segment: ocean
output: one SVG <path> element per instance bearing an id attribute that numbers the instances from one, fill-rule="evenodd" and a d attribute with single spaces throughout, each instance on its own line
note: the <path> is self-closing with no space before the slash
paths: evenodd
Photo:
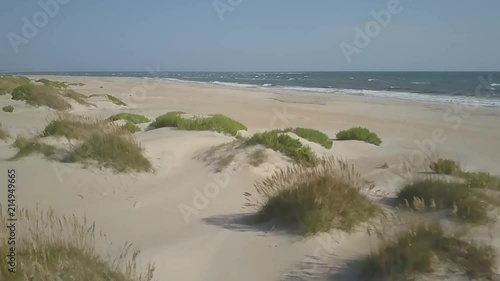
<path id="1" fill-rule="evenodd" d="M 335 95 L 354 95 L 382 97 L 411 100 L 462 103 L 474 103 L 486 106 L 500 107 L 500 72 L 156 72 L 152 73 L 144 72 L 48 72 L 39 73 L 23 73 L 21 74 L 44 75 L 104 76 L 133 77 L 154 77 L 169 80 L 215 84 L 234 87 L 251 88 L 261 88 L 279 90 L 288 90 L 306 93 L 323 93 Z"/>

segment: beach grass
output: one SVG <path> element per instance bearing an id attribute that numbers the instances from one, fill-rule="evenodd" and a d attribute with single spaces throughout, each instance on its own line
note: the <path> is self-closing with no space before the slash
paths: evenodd
<path id="1" fill-rule="evenodd" d="M 89 134 L 103 131 L 107 125 L 102 122 L 98 120 L 94 120 L 80 116 L 73 115 L 67 114 L 59 114 L 58 119 L 52 120 L 45 128 L 41 136 L 44 137 L 52 136 L 57 137 L 65 137 L 69 139 L 76 139 L 81 140 L 87 138 Z"/>
<path id="2" fill-rule="evenodd" d="M 251 138 L 245 141 L 245 145 L 255 145 L 260 144 L 264 146 L 279 152 L 289 157 L 297 163 L 300 163 L 311 166 L 316 164 L 318 159 L 314 153 L 309 146 L 304 146 L 300 141 L 289 136 L 285 134 L 280 130 L 266 131 L 268 132 L 258 133 L 254 134 Z"/>
<path id="3" fill-rule="evenodd" d="M 272 176 L 256 184 L 257 193 L 265 200 L 259 204 L 259 208 L 256 218 L 258 222 L 266 222 L 271 221 L 279 227 L 296 229 L 300 235 L 306 236 L 313 235 L 319 232 L 326 232 L 333 228 L 350 232 L 359 224 L 368 220 L 377 214 L 380 210 L 361 192 L 365 188 L 369 188 L 364 180 L 345 162 L 330 157 L 321 159 L 320 164 L 314 168 L 310 168 L 299 165 L 279 170 Z"/>
<path id="4" fill-rule="evenodd" d="M 457 162 L 453 160 L 449 159 L 444 159 L 440 158 L 432 162 L 430 166 L 431 170 L 439 174 L 453 175 L 460 178 L 464 180 L 469 187 L 475 188 L 479 188 L 495 190 L 500 191 L 500 177 L 491 174 L 486 172 L 472 172 L 463 170 Z"/>
<path id="5" fill-rule="evenodd" d="M 314 129 L 306 128 L 289 128 L 291 129 L 286 129 L 285 131 L 294 133 L 298 136 L 309 141 L 317 143 L 326 148 L 329 149 L 332 147 L 333 143 L 329 136 L 322 132 Z"/>
<path id="6" fill-rule="evenodd" d="M 244 125 L 224 115 L 220 114 L 211 115 L 206 117 L 198 117 L 186 118 L 182 116 L 182 112 L 170 112 L 160 116 L 150 125 L 155 128 L 174 127 L 184 130 L 207 131 L 213 131 L 233 136 L 238 136 L 238 131 L 247 129 Z"/>
<path id="7" fill-rule="evenodd" d="M 1 121 L 0 124 L 0 140 L 4 140 L 3 141 L 7 140 L 10 136 L 10 135 L 6 129 L 4 127 Z"/>
<path id="8" fill-rule="evenodd" d="M 149 122 L 150 120 L 146 117 L 142 115 L 130 113 L 120 113 L 111 116 L 107 119 L 110 121 L 124 120 L 128 122 L 130 122 L 134 124 L 140 124 Z"/>
<path id="9" fill-rule="evenodd" d="M 444 159 L 440 158 L 430 164 L 430 169 L 435 172 L 439 174 L 454 175 L 458 174 L 461 170 L 460 166 L 456 161 L 449 159 Z"/>
<path id="10" fill-rule="evenodd" d="M 0 75 L 0 95 L 3 95 L 8 93 L 12 93 L 13 90 L 18 87 L 24 85 L 30 84 L 30 79 L 26 77 L 22 76 L 21 76 Z"/>
<path id="11" fill-rule="evenodd" d="M 42 143 L 39 138 L 36 137 L 18 136 L 12 145 L 12 146 L 19 151 L 9 160 L 17 160 L 21 158 L 29 156 L 33 154 L 39 154 L 43 155 L 48 158 L 53 157 L 57 152 L 56 147 Z"/>
<path id="12" fill-rule="evenodd" d="M 355 127 L 350 129 L 341 131 L 336 134 L 337 139 L 340 140 L 357 140 L 365 142 L 379 146 L 381 145 L 382 141 L 378 136 L 378 135 L 370 131 L 369 129 L 360 127 Z"/>
<path id="13" fill-rule="evenodd" d="M 55 88 L 62 89 L 66 89 L 69 87 L 67 82 L 63 82 L 57 81 L 49 80 L 45 78 L 43 78 L 36 81 L 37 82 L 44 84 L 45 86 L 49 86 Z"/>
<path id="14" fill-rule="evenodd" d="M 12 99 L 24 101 L 28 104 L 34 106 L 46 106 L 53 109 L 58 110 L 66 110 L 71 108 L 71 105 L 60 95 L 58 90 L 52 87 L 39 85 L 27 84 L 28 85 L 17 86 L 12 92 Z"/>
<path id="15" fill-rule="evenodd" d="M 136 124 L 132 122 L 127 120 L 125 124 L 121 127 L 132 133 L 135 133 L 141 131 L 141 130 Z"/>
<path id="16" fill-rule="evenodd" d="M 249 163 L 251 165 L 255 167 L 257 167 L 264 163 L 267 160 L 268 156 L 266 153 L 265 149 L 257 149 L 248 155 Z"/>
<path id="17" fill-rule="evenodd" d="M 445 233 L 439 222 L 413 224 L 409 229 L 399 232 L 394 238 L 386 233 L 379 233 L 381 242 L 378 250 L 361 261 L 361 279 L 366 280 L 386 280 L 390 281 L 413 280 L 418 275 L 424 275 L 431 274 L 436 267 L 450 262 L 457 266 L 467 275 L 470 280 L 493 280 L 496 256 L 494 250 L 489 246 L 483 246 L 473 241 L 469 241 L 457 235 L 449 235 Z"/>
<path id="18" fill-rule="evenodd" d="M 460 220 L 470 223 L 477 224 L 487 223 L 492 220 L 489 214 L 490 205 L 482 199 L 481 191 L 476 189 L 470 188 L 467 184 L 458 182 L 451 182 L 435 179 L 423 179 L 410 184 L 406 186 L 398 193 L 397 198 L 401 205 L 409 207 L 414 210 L 426 210 L 435 209 L 440 210 L 447 209 Z"/>
<path id="19" fill-rule="evenodd" d="M 81 218 L 74 216 L 63 216 L 57 215 L 51 210 L 41 210 L 37 208 L 33 211 L 25 209 L 19 209 L 16 213 L 17 217 L 16 242 L 15 251 L 17 262 L 14 273 L 12 273 L 12 267 L 8 262 L 12 246 L 7 238 L 0 240 L 0 254 L 4 259 L 0 266 L 0 280 L 19 281 L 87 280 L 98 281 L 152 281 L 155 269 L 154 265 L 148 264 L 142 270 L 138 263 L 139 252 L 131 250 L 131 244 L 127 243 L 117 249 L 120 253 L 116 256 L 105 255 L 105 251 L 97 250 L 96 241 L 101 242 L 107 249 L 114 246 L 106 240 L 103 233 L 97 229 L 94 223 L 88 223 L 85 217 Z M 0 221 L 4 225 L 8 225 L 8 214 L 0 212 Z M 0 237 L 10 237 L 8 227 L 1 227 L 0 232 Z"/>
<path id="20" fill-rule="evenodd" d="M 70 89 L 66 89 L 68 90 L 62 90 L 61 93 L 62 96 L 69 98 L 75 101 L 80 104 L 88 106 L 94 106 L 95 108 L 95 105 L 89 102 L 88 101 L 88 96 L 82 94 Z"/>
<path id="21" fill-rule="evenodd" d="M 6 112 L 10 113 L 14 111 L 14 107 L 12 105 L 8 105 L 3 107 L 2 106 L 2 110 L 5 112 Z"/>
<path id="22" fill-rule="evenodd" d="M 127 104 L 118 98 L 110 94 L 93 94 L 88 97 L 97 97 L 95 96 L 101 97 L 105 97 L 112 103 L 119 106 L 127 106 Z"/>

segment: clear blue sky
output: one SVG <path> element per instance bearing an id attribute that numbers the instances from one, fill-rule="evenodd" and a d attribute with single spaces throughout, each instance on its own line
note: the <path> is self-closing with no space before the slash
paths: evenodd
<path id="1" fill-rule="evenodd" d="M 0 71 L 124 71 L 128 70 L 145 71 L 147 66 L 159 67 L 162 71 L 205 71 L 382 70 L 500 70 L 500 0 L 400 0 L 403 11 L 391 20 L 360 54 L 353 54 L 351 63 L 347 62 L 339 46 L 342 41 L 353 45 L 356 26 L 363 28 L 372 18 L 369 11 L 387 9 L 388 0 L 245 0 L 231 12 L 225 12 L 222 22 L 210 0 L 64 0 L 70 2 L 61 6 L 57 14 L 26 43 L 18 45 L 19 53 L 15 54 L 8 37 L 9 32 L 22 36 L 23 16 L 32 21 L 34 15 L 42 9 L 36 1 L 4 0 L 0 6 Z"/>

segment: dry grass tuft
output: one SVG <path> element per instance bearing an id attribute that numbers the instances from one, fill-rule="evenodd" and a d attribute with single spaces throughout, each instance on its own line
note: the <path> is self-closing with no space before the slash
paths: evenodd
<path id="1" fill-rule="evenodd" d="M 5 260 L 0 263 L 0 280 L 21 281 L 87 280 L 98 281 L 152 281 L 155 269 L 154 265 L 148 264 L 143 272 L 139 269 L 138 260 L 139 251 L 131 252 L 131 244 L 126 243 L 123 247 L 119 257 L 103 256 L 104 250 L 99 253 L 95 242 L 107 243 L 103 234 L 96 231 L 95 224 L 89 224 L 86 219 L 80 220 L 73 215 L 69 217 L 56 215 L 52 210 L 42 211 L 37 209 L 33 212 L 21 208 L 17 213 L 16 253 L 17 263 L 15 273 L 9 272 L 9 266 Z M 7 239 L 0 239 L 0 256 L 5 257 L 10 254 L 10 245 Z M 4 226 L 8 224 L 7 219 L 8 214 L 1 213 L 0 207 L 0 221 Z M 0 227 L 0 237 L 9 237 L 8 228 Z"/>
<path id="2" fill-rule="evenodd" d="M 264 198 L 264 202 L 256 204 L 260 207 L 257 216 L 258 221 L 273 221 L 280 226 L 297 228 L 299 233 L 305 236 L 327 231 L 333 228 L 347 231 L 351 231 L 357 225 L 368 220 L 378 213 L 378 208 L 366 197 L 362 194 L 362 190 L 371 188 L 346 162 L 331 157 L 321 159 L 319 166 L 311 168 L 299 165 L 277 171 L 274 175 L 256 184 L 257 193 Z"/>
<path id="3" fill-rule="evenodd" d="M 35 137 L 18 136 L 12 146 L 18 149 L 18 153 L 9 160 L 17 160 L 21 158 L 26 157 L 35 153 L 41 154 L 48 158 L 51 158 L 56 155 L 57 149 L 53 146 L 42 143 L 39 138 Z"/>
<path id="4" fill-rule="evenodd" d="M 22 85 L 26 85 L 30 83 L 30 79 L 26 77 L 20 76 L 0 75 L 0 95 L 3 95 L 8 93 L 12 93 L 13 90 L 18 87 Z"/>
<path id="5" fill-rule="evenodd" d="M 62 96 L 69 98 L 75 101 L 80 104 L 87 106 L 93 106 L 95 107 L 96 105 L 89 102 L 88 101 L 88 96 L 82 94 L 70 89 L 66 89 L 68 90 L 62 90 L 61 93 Z"/>
<path id="6" fill-rule="evenodd" d="M 28 104 L 34 106 L 46 106 L 56 110 L 66 110 L 71 108 L 71 105 L 62 97 L 57 89 L 50 86 L 38 85 L 31 84 L 27 84 L 15 88 L 12 92 L 12 100 L 20 100 L 24 101 Z"/>
<path id="7" fill-rule="evenodd" d="M 249 163 L 249 164 L 255 167 L 257 167 L 264 163 L 267 160 L 268 156 L 266 153 L 265 149 L 258 149 L 248 155 Z"/>

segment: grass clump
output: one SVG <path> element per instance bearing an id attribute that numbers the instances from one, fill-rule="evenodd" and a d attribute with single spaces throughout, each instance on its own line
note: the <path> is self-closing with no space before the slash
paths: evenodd
<path id="1" fill-rule="evenodd" d="M 134 124 L 140 124 L 149 122 L 150 120 L 146 117 L 142 115 L 130 113 L 121 113 L 113 115 L 107 119 L 111 121 L 124 120 L 130 122 Z"/>
<path id="2" fill-rule="evenodd" d="M 478 188 L 489 189 L 500 191 L 500 177 L 492 175 L 488 173 L 484 172 L 466 172 L 462 171 L 459 175 L 466 181 L 467 185 L 474 188 Z"/>
<path id="3" fill-rule="evenodd" d="M 8 93 L 12 93 L 13 90 L 18 87 L 24 85 L 30 84 L 30 79 L 26 77 L 22 76 L 21 76 L 0 75 L 0 95 L 3 95 Z"/>
<path id="4" fill-rule="evenodd" d="M 329 136 L 325 134 L 324 133 L 314 129 L 304 128 L 297 128 L 293 129 L 288 129 L 284 131 L 287 131 L 292 132 L 296 134 L 298 136 L 309 141 L 317 143 L 326 148 L 329 149 L 332 147 L 333 143 Z"/>
<path id="5" fill-rule="evenodd" d="M 128 105 L 121 100 L 114 96 L 110 94 L 105 94 L 103 95 L 99 94 L 94 94 L 89 96 L 89 97 L 102 96 L 106 97 L 109 101 L 116 105 L 121 106 L 126 106 Z"/>
<path id="6" fill-rule="evenodd" d="M 2 123 L 0 121 L 0 140 L 3 140 L 4 141 L 10 137 L 10 135 L 5 128 L 4 128 Z"/>
<path id="7" fill-rule="evenodd" d="M 71 108 L 71 106 L 59 93 L 55 88 L 49 86 L 45 86 L 28 84 L 17 87 L 12 91 L 12 100 L 20 100 L 24 101 L 28 104 L 34 106 L 47 106 L 53 109 L 60 110 L 66 110 Z"/>
<path id="8" fill-rule="evenodd" d="M 118 257 L 104 256 L 104 251 L 97 250 L 96 242 L 102 240 L 106 246 L 111 247 L 113 243 L 108 243 L 104 235 L 96 229 L 95 224 L 89 224 L 85 218 L 80 219 L 73 215 L 68 217 L 56 215 L 52 210 L 44 211 L 38 209 L 32 211 L 21 209 L 16 212 L 18 226 L 16 236 L 16 250 L 17 262 L 14 273 L 8 270 L 11 268 L 6 259 L 0 264 L 0 280 L 21 281 L 87 280 L 100 281 L 153 281 L 154 265 L 147 265 L 144 271 L 138 269 L 138 251 L 130 252 L 131 244 L 127 243 L 122 247 Z M 10 254 L 11 245 L 8 244 L 9 239 L 0 239 L 0 256 L 5 257 Z M 3 225 L 7 225 L 8 214 L 0 212 L 0 221 Z M 9 237 L 9 229 L 3 226 L 0 230 L 0 237 Z"/>
<path id="9" fill-rule="evenodd" d="M 382 142 L 382 141 L 377 135 L 366 128 L 356 127 L 350 129 L 341 131 L 336 134 L 337 139 L 340 140 L 357 140 L 362 141 L 379 146 Z"/>
<path id="10" fill-rule="evenodd" d="M 111 168 L 116 171 L 122 173 L 131 171 L 140 172 L 151 172 L 153 169 L 151 162 L 143 156 L 143 150 L 136 142 L 132 135 L 128 132 L 125 133 L 115 132 L 111 130 L 91 134 L 66 157 L 69 162 L 81 162 L 87 164 L 93 161 L 97 162 L 101 167 Z"/>
<path id="11" fill-rule="evenodd" d="M 430 168 L 433 171 L 439 174 L 454 175 L 460 172 L 461 171 L 460 166 L 456 161 L 449 159 L 443 159 L 441 158 L 431 163 Z"/>
<path id="12" fill-rule="evenodd" d="M 488 210 L 489 205 L 481 199 L 480 191 L 472 189 L 466 183 L 450 182 L 446 182 L 441 180 L 429 179 L 425 179 L 413 183 L 404 187 L 398 194 L 397 198 L 400 204 L 405 205 L 415 210 L 429 209 L 433 208 L 438 209 L 449 209 L 455 216 L 464 221 L 475 224 L 488 222 L 490 219 Z"/>
<path id="13" fill-rule="evenodd" d="M 486 279 L 491 280 L 494 274 L 494 268 L 496 256 L 494 250 L 488 246 L 481 246 L 463 239 L 456 235 L 446 235 L 438 222 L 425 224 L 423 223 L 414 225 L 408 230 L 399 233 L 391 239 L 387 237 L 387 233 L 379 233 L 381 240 L 378 251 L 373 253 L 361 262 L 361 275 L 364 280 L 386 280 L 390 281 L 413 280 L 417 275 L 432 273 L 435 268 L 441 264 L 452 263 L 459 267 L 471 279 Z"/>
<path id="14" fill-rule="evenodd" d="M 7 105 L 9 106 L 5 106 L 1 109 L 5 112 L 6 112 L 10 113 L 14 111 L 14 107 L 11 105 Z"/>
<path id="15" fill-rule="evenodd" d="M 87 96 L 70 89 L 67 90 L 62 90 L 61 93 L 62 96 L 69 98 L 75 101 L 80 104 L 88 106 L 96 106 L 88 101 L 88 97 Z"/>
<path id="16" fill-rule="evenodd" d="M 248 155 L 249 160 L 249 164 L 255 167 L 257 167 L 264 163 L 267 159 L 268 157 L 264 149 L 258 149 Z"/>
<path id="17" fill-rule="evenodd" d="M 67 82 L 54 81 L 43 78 L 36 81 L 37 82 L 44 84 L 46 86 L 48 86 L 60 89 L 67 89 L 69 86 Z"/>
<path id="18" fill-rule="evenodd" d="M 52 136 L 59 137 L 65 137 L 69 139 L 76 139 L 81 140 L 86 138 L 90 134 L 99 132 L 105 130 L 106 125 L 102 122 L 78 116 L 75 116 L 67 114 L 60 114 L 58 119 L 51 121 L 45 128 L 41 136 L 44 137 Z"/>
<path id="19" fill-rule="evenodd" d="M 260 204 L 256 219 L 260 222 L 273 221 L 279 226 L 296 228 L 300 234 L 306 236 L 329 230 L 333 228 L 350 232 L 358 224 L 366 221 L 378 213 L 378 208 L 366 197 L 360 191 L 366 187 L 366 182 L 344 162 L 330 157 L 322 159 L 319 165 L 313 168 L 308 168 L 301 165 L 295 165 L 285 170 L 280 170 L 256 185 L 257 192 L 264 198 L 264 202 Z"/>
<path id="20" fill-rule="evenodd" d="M 130 121 L 126 121 L 126 122 L 122 127 L 131 133 L 135 133 L 141 131 L 141 129 L 134 123 Z"/>
<path id="21" fill-rule="evenodd" d="M 52 157 L 56 154 L 57 150 L 56 148 L 50 145 L 45 144 L 41 142 L 36 138 L 31 138 L 24 136 L 18 136 L 15 141 L 12 145 L 13 147 L 18 149 L 17 154 L 10 159 L 12 160 L 16 160 L 36 153 L 41 154 L 48 158 Z"/>
<path id="22" fill-rule="evenodd" d="M 156 118 L 156 119 L 151 125 L 156 128 L 167 127 L 175 127 L 184 130 L 209 131 L 214 131 L 220 133 L 224 133 L 233 136 L 238 136 L 238 131 L 247 129 L 244 125 L 222 114 L 217 114 L 206 117 L 183 118 L 181 112 L 170 112 Z"/>
<path id="23" fill-rule="evenodd" d="M 274 130 L 261 133 L 256 133 L 249 139 L 246 142 L 247 145 L 253 145 L 260 144 L 279 152 L 293 159 L 296 163 L 300 163 L 308 165 L 312 165 L 316 164 L 318 159 L 314 153 L 309 146 L 304 146 L 300 141 L 282 133 L 282 131 L 278 130 Z"/>

